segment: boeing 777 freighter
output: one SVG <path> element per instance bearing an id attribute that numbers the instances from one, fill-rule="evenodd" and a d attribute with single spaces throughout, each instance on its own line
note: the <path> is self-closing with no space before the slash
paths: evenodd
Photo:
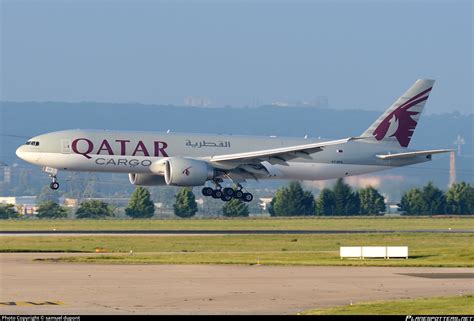
<path id="1" fill-rule="evenodd" d="M 34 137 L 17 149 L 16 154 L 25 161 L 42 167 L 50 176 L 52 180 L 50 187 L 55 190 L 59 188 L 57 174 L 60 170 L 128 173 L 131 184 L 146 186 L 161 185 L 184 186 L 201 186 L 210 181 L 214 186 L 202 188 L 203 195 L 228 201 L 235 197 L 249 203 L 253 198 L 252 194 L 244 191 L 241 184 L 249 179 L 273 179 L 324 180 L 362 174 L 429 161 L 433 154 L 450 152 L 444 149 L 416 151 L 407 149 L 425 104 L 434 84 L 433 80 L 420 79 L 379 117 L 368 129 L 359 136 L 327 141 L 313 139 L 214 135 L 96 130 L 68 130 L 49 133 Z M 236 188 L 221 188 L 224 180 L 234 183 Z"/>

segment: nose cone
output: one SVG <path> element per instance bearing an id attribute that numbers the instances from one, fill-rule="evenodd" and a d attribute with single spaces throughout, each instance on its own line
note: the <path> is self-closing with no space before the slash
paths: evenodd
<path id="1" fill-rule="evenodd" d="M 25 160 L 25 156 L 26 154 L 25 150 L 25 146 L 20 146 L 16 151 L 16 155 L 21 159 Z"/>
<path id="2" fill-rule="evenodd" d="M 31 146 L 29 146 L 24 145 L 19 147 L 16 151 L 16 155 L 21 159 L 25 161 L 30 163 L 39 165 L 40 155 L 39 151 L 35 150 L 31 150 Z"/>

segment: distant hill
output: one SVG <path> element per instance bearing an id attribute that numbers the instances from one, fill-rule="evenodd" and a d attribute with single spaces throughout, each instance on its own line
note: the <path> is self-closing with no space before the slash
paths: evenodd
<path id="1" fill-rule="evenodd" d="M 75 128 L 107 129 L 188 132 L 231 134 L 291 136 L 302 137 L 306 134 L 310 137 L 339 138 L 361 134 L 383 111 L 378 112 L 359 110 L 339 110 L 298 107 L 286 107 L 264 106 L 256 108 L 207 108 L 134 104 L 93 103 L 87 102 L 79 103 L 37 102 L 1 102 L 0 107 L 0 160 L 8 164 L 19 162 L 13 151 L 26 139 L 14 135 L 28 137 L 52 131 Z M 474 114 L 462 115 L 458 113 L 423 115 L 415 133 L 410 148 L 455 148 L 453 143 L 458 135 L 462 135 L 467 143 L 462 148 L 465 157 L 458 159 L 458 178 L 473 182 L 473 135 Z M 441 155 L 432 162 L 423 166 L 425 170 L 414 170 L 398 169 L 390 172 L 394 174 L 407 175 L 421 183 L 431 179 L 443 187 L 448 182 L 449 155 Z"/>

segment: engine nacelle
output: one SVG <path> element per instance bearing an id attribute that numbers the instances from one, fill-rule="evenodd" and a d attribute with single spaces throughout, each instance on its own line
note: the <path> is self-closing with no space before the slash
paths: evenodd
<path id="1" fill-rule="evenodd" d="M 161 175 L 145 174 L 141 174 L 129 173 L 129 179 L 130 183 L 134 185 L 145 186 L 151 186 L 166 185 L 165 178 Z"/>
<path id="2" fill-rule="evenodd" d="M 186 158 L 172 157 L 164 160 L 164 176 L 166 184 L 178 186 L 200 186 L 205 184 L 207 180 L 215 178 L 214 168 L 204 161 Z"/>

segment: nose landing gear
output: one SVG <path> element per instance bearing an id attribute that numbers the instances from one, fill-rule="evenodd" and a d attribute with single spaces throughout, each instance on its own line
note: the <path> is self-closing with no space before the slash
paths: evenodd
<path id="1" fill-rule="evenodd" d="M 57 181 L 57 174 L 58 170 L 54 168 L 47 167 L 43 167 L 43 171 L 49 174 L 50 179 L 51 177 L 52 182 L 50 183 L 50 187 L 52 190 L 56 190 L 59 189 L 59 184 Z"/>
<path id="2" fill-rule="evenodd" d="M 59 185 L 60 186 L 58 182 L 57 181 L 57 177 L 55 176 L 51 176 L 52 180 L 51 184 L 50 182 L 50 187 L 52 190 L 56 190 L 59 189 Z"/>

